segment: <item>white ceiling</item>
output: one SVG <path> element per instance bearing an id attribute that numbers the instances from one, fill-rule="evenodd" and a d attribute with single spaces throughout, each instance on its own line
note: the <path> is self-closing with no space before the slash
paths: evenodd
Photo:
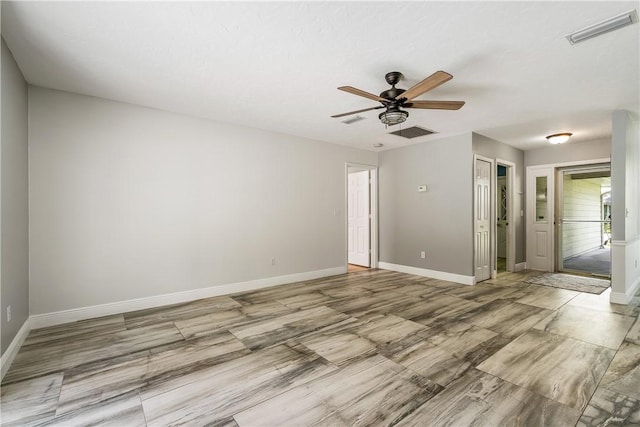
<path id="1" fill-rule="evenodd" d="M 383 143 L 386 149 L 445 136 L 474 131 L 525 150 L 545 146 L 544 136 L 555 132 L 574 132 L 571 144 L 610 136 L 611 111 L 620 108 L 640 113 L 640 25 L 635 25 L 571 46 L 564 36 L 569 33 L 627 10 L 640 9 L 638 1 L 538 2 L 65 2 L 2 2 L 2 33 L 29 84 L 80 93 L 372 150 L 374 143 Z M 417 99 L 464 100 L 467 104 L 459 111 L 412 110 L 404 127 L 418 125 L 439 132 L 435 135 L 410 140 L 386 134 L 398 126 L 387 129 L 377 119 L 378 110 L 359 114 L 367 119 L 347 125 L 329 115 L 376 106 L 376 102 L 336 90 L 337 86 L 350 85 L 376 94 L 388 88 L 383 74 L 397 70 L 406 77 L 398 86 L 406 89 L 439 69 L 452 73 L 454 79 Z"/>

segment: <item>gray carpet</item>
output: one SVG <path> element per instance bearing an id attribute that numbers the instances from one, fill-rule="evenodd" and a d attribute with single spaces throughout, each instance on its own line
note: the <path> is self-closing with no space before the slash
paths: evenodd
<path id="1" fill-rule="evenodd" d="M 600 294 L 610 286 L 610 280 L 605 280 L 564 274 L 552 273 L 545 273 L 538 276 L 532 277 L 527 280 L 528 283 L 547 286 L 576 291 L 596 294 Z"/>
<path id="2" fill-rule="evenodd" d="M 563 269 L 568 270 L 574 270 L 581 271 L 608 276 L 610 275 L 610 268 L 611 264 L 610 259 L 610 250 L 609 246 L 604 248 L 597 248 L 580 255 L 563 259 Z"/>

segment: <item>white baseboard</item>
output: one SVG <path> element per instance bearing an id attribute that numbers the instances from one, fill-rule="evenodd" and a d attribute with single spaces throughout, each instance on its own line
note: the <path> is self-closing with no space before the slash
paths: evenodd
<path id="1" fill-rule="evenodd" d="M 130 300 L 73 309 L 56 312 L 34 315 L 30 317 L 31 329 L 34 329 L 77 321 L 139 310 L 192 301 L 205 298 L 243 292 L 290 283 L 343 274 L 347 272 L 347 266 L 294 274 L 267 278 L 192 290 Z"/>
<path id="2" fill-rule="evenodd" d="M 382 269 L 390 270 L 410 274 L 441 280 L 444 280 L 466 285 L 475 285 L 475 277 L 456 274 L 434 270 L 427 269 L 384 262 L 379 262 L 378 267 Z"/>
<path id="3" fill-rule="evenodd" d="M 515 266 L 515 272 L 517 272 L 522 271 L 527 269 L 526 261 L 522 263 L 516 263 Z"/>
<path id="4" fill-rule="evenodd" d="M 610 297 L 610 302 L 616 304 L 629 305 L 633 298 L 636 293 L 640 287 L 640 278 L 637 278 L 629 289 L 625 293 L 619 292 L 611 292 Z"/>
<path id="5" fill-rule="evenodd" d="M 23 324 L 9 346 L 6 350 L 2 355 L 0 361 L 0 382 L 4 377 L 4 376 L 9 369 L 14 359 L 29 333 L 31 329 L 31 318 L 29 317 Z"/>

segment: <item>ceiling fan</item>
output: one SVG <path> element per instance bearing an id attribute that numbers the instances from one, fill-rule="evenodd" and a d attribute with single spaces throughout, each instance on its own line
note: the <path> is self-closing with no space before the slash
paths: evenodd
<path id="1" fill-rule="evenodd" d="M 336 118 L 372 110 L 385 108 L 385 111 L 379 114 L 379 118 L 384 125 L 394 125 L 406 121 L 409 113 L 400 108 L 403 108 L 458 110 L 466 103 L 463 101 L 434 101 L 420 100 L 414 101 L 413 99 L 431 90 L 452 79 L 453 75 L 439 70 L 407 90 L 394 87 L 402 77 L 401 72 L 393 71 L 385 75 L 385 81 L 393 87 L 384 91 L 378 96 L 350 86 L 342 86 L 337 89 L 380 102 L 383 105 L 330 116 Z"/>

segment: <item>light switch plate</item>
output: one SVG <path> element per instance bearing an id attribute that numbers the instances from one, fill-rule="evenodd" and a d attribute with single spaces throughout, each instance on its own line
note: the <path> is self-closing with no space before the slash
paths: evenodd
<path id="1" fill-rule="evenodd" d="M 418 187 L 418 192 L 426 192 L 427 190 L 427 186 L 425 185 L 421 185 L 419 186 Z"/>

